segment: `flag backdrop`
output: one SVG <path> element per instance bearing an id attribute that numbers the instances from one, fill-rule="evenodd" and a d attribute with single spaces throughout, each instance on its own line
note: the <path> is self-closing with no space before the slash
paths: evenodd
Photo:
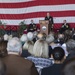
<path id="1" fill-rule="evenodd" d="M 50 12 L 50 15 L 53 16 L 54 22 L 55 24 L 59 24 L 63 22 L 64 19 L 66 19 L 68 23 L 73 23 L 74 25 L 75 21 L 75 0 L 0 0 L 0 20 L 4 23 L 6 23 L 6 25 L 19 25 L 20 22 L 24 20 L 25 20 L 25 23 L 28 24 L 29 24 L 31 19 L 33 19 L 35 23 L 39 23 L 39 20 L 44 20 L 45 17 L 47 12 Z"/>

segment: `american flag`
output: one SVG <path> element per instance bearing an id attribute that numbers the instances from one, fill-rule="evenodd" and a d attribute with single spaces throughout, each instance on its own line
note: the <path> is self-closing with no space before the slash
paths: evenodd
<path id="1" fill-rule="evenodd" d="M 75 0 L 0 0 L 0 20 L 4 23 L 6 23 L 6 25 L 19 25 L 20 22 L 24 20 L 25 20 L 25 23 L 28 24 L 29 24 L 31 19 L 33 19 L 35 23 L 39 23 L 39 20 L 44 20 L 45 17 L 47 12 L 50 12 L 50 15 L 53 16 L 54 24 L 58 24 L 62 23 L 64 19 L 67 20 L 68 23 L 73 23 L 74 25 L 75 21 Z"/>

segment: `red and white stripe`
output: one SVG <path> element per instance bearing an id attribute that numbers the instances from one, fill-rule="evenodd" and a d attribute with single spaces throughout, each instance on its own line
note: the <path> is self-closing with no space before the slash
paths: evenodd
<path id="1" fill-rule="evenodd" d="M 62 23 L 64 19 L 66 19 L 68 23 L 75 23 L 75 0 L 61 0 L 63 1 L 59 0 L 0 0 L 0 20 L 4 23 L 6 23 L 6 25 L 19 25 L 20 22 L 24 20 L 25 20 L 26 24 L 29 24 L 31 19 L 33 19 L 35 23 L 39 23 L 39 20 L 44 20 L 45 17 L 47 12 L 50 12 L 51 16 L 53 16 L 54 21 L 55 25 L 57 22 L 57 24 Z"/>

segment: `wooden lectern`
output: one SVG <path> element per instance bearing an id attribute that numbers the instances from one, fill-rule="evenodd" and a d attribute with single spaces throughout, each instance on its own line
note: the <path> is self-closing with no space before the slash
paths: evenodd
<path id="1" fill-rule="evenodd" d="M 47 36 L 50 32 L 50 28 L 49 21 L 45 20 L 41 20 L 39 21 L 40 25 L 40 32 L 42 33 L 46 33 Z"/>

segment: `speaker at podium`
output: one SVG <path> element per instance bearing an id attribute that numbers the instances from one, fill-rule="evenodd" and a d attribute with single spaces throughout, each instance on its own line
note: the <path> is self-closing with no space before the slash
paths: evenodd
<path id="1" fill-rule="evenodd" d="M 51 30 L 49 23 L 49 21 L 47 20 L 39 20 L 40 26 L 40 33 L 45 33 L 47 36 L 50 32 L 50 28 Z"/>

